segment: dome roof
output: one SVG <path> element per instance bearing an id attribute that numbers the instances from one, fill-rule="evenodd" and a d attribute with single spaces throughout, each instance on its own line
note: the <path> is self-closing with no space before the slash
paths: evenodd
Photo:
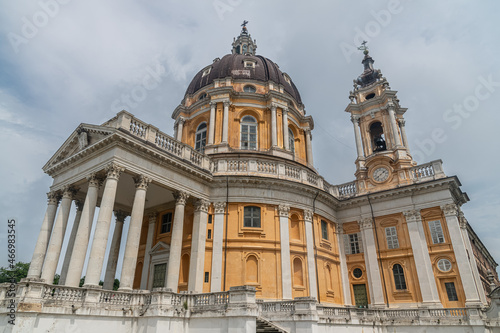
<path id="1" fill-rule="evenodd" d="M 229 54 L 220 59 L 216 60 L 212 65 L 206 67 L 197 73 L 191 82 L 187 89 L 186 94 L 193 94 L 200 89 L 208 85 L 212 84 L 214 80 L 229 77 L 236 79 L 254 80 L 263 82 L 272 81 L 283 86 L 285 91 L 295 99 L 297 103 L 302 104 L 299 92 L 292 81 L 286 79 L 284 74 L 280 70 L 277 64 L 270 60 L 262 56 L 245 55 L 241 54 Z M 245 60 L 249 60 L 255 63 L 255 67 L 245 67 Z M 203 75 L 203 74 L 210 67 L 210 73 Z"/>

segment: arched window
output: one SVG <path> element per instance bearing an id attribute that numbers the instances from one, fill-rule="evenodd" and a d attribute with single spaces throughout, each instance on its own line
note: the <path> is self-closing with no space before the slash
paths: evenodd
<path id="1" fill-rule="evenodd" d="M 290 151 L 294 154 L 295 148 L 295 140 L 293 132 L 289 127 L 288 129 L 288 133 L 289 147 Z"/>
<path id="2" fill-rule="evenodd" d="M 254 86 L 250 85 L 246 85 L 245 87 L 244 85 L 243 91 L 246 92 L 250 93 L 254 93 L 256 92 L 256 88 Z"/>
<path id="3" fill-rule="evenodd" d="M 244 116 L 241 121 L 241 149 L 253 150 L 257 149 L 257 123 L 256 119 L 251 116 Z"/>
<path id="4" fill-rule="evenodd" d="M 383 130 L 382 125 L 380 122 L 376 122 L 370 125 L 370 133 L 372 141 L 373 148 L 373 152 L 384 151 L 388 148 L 386 148 L 386 143 Z"/>
<path id="5" fill-rule="evenodd" d="M 303 272 L 302 265 L 302 261 L 299 259 L 301 258 L 295 258 L 293 261 L 293 282 L 294 286 L 302 286 L 304 285 Z"/>
<path id="6" fill-rule="evenodd" d="M 247 257 L 246 264 L 245 281 L 251 283 L 258 283 L 258 259 L 253 255 L 251 255 Z"/>
<path id="7" fill-rule="evenodd" d="M 393 273 L 395 284 L 396 289 L 399 290 L 406 290 L 406 284 L 405 280 L 404 271 L 401 265 L 399 264 L 395 264 L 393 267 Z"/>
<path id="8" fill-rule="evenodd" d="M 200 151 L 198 152 L 204 153 L 204 149 L 206 145 L 207 127 L 207 125 L 205 121 L 198 126 L 196 133 L 195 140 L 195 150 Z"/>

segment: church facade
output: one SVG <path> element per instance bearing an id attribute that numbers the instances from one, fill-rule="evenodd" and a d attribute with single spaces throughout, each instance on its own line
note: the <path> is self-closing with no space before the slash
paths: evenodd
<path id="1" fill-rule="evenodd" d="M 445 174 L 440 160 L 418 165 L 412 158 L 405 129 L 404 108 L 364 46 L 363 72 L 355 81 L 345 110 L 352 121 L 357 152 L 355 180 L 347 184 L 332 185 L 314 169 L 312 150 L 313 117 L 307 114 L 295 84 L 273 61 L 255 54 L 257 46 L 244 25 L 240 35 L 232 43 L 232 53 L 216 59 L 194 76 L 180 105 L 173 111 L 174 133 L 172 137 L 124 110 L 102 125 L 80 124 L 43 168 L 54 179 L 27 279 L 18 284 L 17 325 L 9 328 L 14 332 L 76 332 L 117 330 L 127 332 L 216 332 L 254 332 L 261 326 L 286 332 L 330 332 L 334 330 L 399 329 L 416 332 L 424 326 L 453 331 L 500 331 L 498 309 L 500 294 L 496 264 L 463 215 L 460 206 L 469 200 L 457 177 Z M 51 285 L 61 255 L 64 259 L 59 285 Z M 124 248 L 121 272 L 117 272 L 118 253 Z M 8 302 L 5 285 L 0 290 L 0 302 Z M 130 220 L 126 239 L 122 237 L 125 218 Z M 68 221 L 71 207 L 77 207 L 75 221 Z M 69 232 L 69 246 L 64 254 L 61 245 Z M 120 274 L 120 288 L 113 292 L 113 281 Z M 104 273 L 103 286 L 98 285 Z M 86 281 L 79 287 L 82 275 Z"/>

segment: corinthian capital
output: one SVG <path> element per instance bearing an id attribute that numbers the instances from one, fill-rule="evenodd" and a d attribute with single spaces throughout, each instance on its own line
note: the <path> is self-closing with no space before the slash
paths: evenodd
<path id="1" fill-rule="evenodd" d="M 458 208 L 456 204 L 452 203 L 451 204 L 447 204 L 443 206 L 441 206 L 441 209 L 445 215 L 446 216 L 456 216 L 458 212 Z"/>
<path id="2" fill-rule="evenodd" d="M 209 208 L 210 202 L 202 199 L 200 199 L 195 202 L 195 211 L 199 211 L 207 213 Z"/>
<path id="3" fill-rule="evenodd" d="M 278 208 L 279 215 L 282 217 L 288 217 L 290 209 L 290 206 L 288 205 L 279 205 Z"/>
<path id="4" fill-rule="evenodd" d="M 176 204 L 185 205 L 188 198 L 189 198 L 189 194 L 185 193 L 187 192 L 180 191 L 176 191 L 178 192 L 174 192 L 173 195 L 176 200 Z"/>
<path id="5" fill-rule="evenodd" d="M 150 178 L 143 175 L 139 175 L 139 176 L 134 178 L 134 180 L 136 188 L 137 189 L 147 190 L 148 186 L 151 181 L 151 179 Z"/>
<path id="6" fill-rule="evenodd" d="M 214 208 L 215 214 L 224 214 L 225 210 L 226 202 L 215 202 L 214 204 Z"/>
<path id="7" fill-rule="evenodd" d="M 88 182 L 88 186 L 91 187 L 95 187 L 99 188 L 100 187 L 102 183 L 102 179 L 98 178 L 96 173 L 93 173 L 86 177 L 86 178 Z"/>
<path id="8" fill-rule="evenodd" d="M 304 210 L 304 220 L 310 222 L 312 222 L 313 216 L 313 211 L 311 210 Z"/>
<path id="9" fill-rule="evenodd" d="M 59 201 L 60 201 L 61 197 L 57 192 L 52 191 L 48 193 L 47 192 L 48 204 L 51 205 L 58 205 Z"/>
<path id="10" fill-rule="evenodd" d="M 118 180 L 121 174 L 124 170 L 124 168 L 119 166 L 118 165 L 114 163 L 109 163 L 105 168 L 105 170 L 107 174 L 107 178 L 110 179 L 114 179 Z"/>
<path id="11" fill-rule="evenodd" d="M 464 214 L 460 209 L 458 215 L 460 228 L 465 229 L 466 229 L 468 222 L 464 215 Z"/>
<path id="12" fill-rule="evenodd" d="M 407 210 L 409 211 L 404 211 L 403 213 L 407 222 L 415 222 L 421 220 L 420 210 Z"/>
<path id="13" fill-rule="evenodd" d="M 223 102 L 224 107 L 226 108 L 230 106 L 230 102 L 231 101 L 227 100 Z"/>
<path id="14" fill-rule="evenodd" d="M 373 226 L 373 219 L 371 218 L 362 218 L 359 223 L 361 231 L 362 230 L 371 229 Z"/>
<path id="15" fill-rule="evenodd" d="M 122 210 L 115 210 L 114 213 L 116 218 L 116 222 L 120 222 L 123 223 L 126 217 L 130 215 L 129 213 Z"/>
<path id="16" fill-rule="evenodd" d="M 358 124 L 359 122 L 360 117 L 357 115 L 351 115 L 351 122 L 353 122 L 353 124 Z"/>
<path id="17" fill-rule="evenodd" d="M 210 102 L 210 107 L 212 108 L 216 108 L 217 104 L 217 102 L 213 101 Z"/>
<path id="18" fill-rule="evenodd" d="M 68 185 L 64 187 L 62 191 L 63 192 L 62 197 L 64 198 L 73 199 L 76 194 L 78 191 L 79 190 L 70 185 Z"/>

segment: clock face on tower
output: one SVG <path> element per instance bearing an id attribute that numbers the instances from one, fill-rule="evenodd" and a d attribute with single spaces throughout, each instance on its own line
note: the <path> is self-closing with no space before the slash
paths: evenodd
<path id="1" fill-rule="evenodd" d="M 373 175 L 373 179 L 377 182 L 383 182 L 387 180 L 389 176 L 389 171 L 387 168 L 383 167 L 378 167 L 380 168 L 375 169 L 372 175 Z"/>

